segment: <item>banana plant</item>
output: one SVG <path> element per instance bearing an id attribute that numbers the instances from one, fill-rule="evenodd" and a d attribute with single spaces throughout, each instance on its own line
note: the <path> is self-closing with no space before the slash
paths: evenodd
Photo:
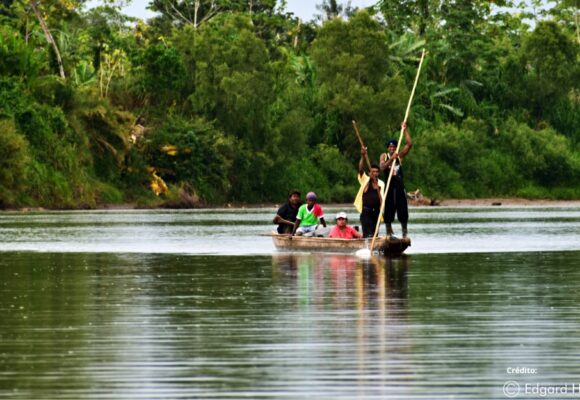
<path id="1" fill-rule="evenodd" d="M 417 37 L 414 33 L 405 33 L 399 36 L 393 33 L 391 33 L 388 39 L 389 55 L 390 60 L 400 65 L 403 65 L 407 63 L 417 63 L 420 57 L 420 50 L 425 47 L 426 41 Z"/>
<path id="2" fill-rule="evenodd" d="M 73 78 L 75 86 L 79 87 L 88 85 L 92 84 L 96 82 L 96 78 L 97 76 L 92 63 L 88 62 L 82 59 L 77 65 L 73 73 Z"/>
<path id="3" fill-rule="evenodd" d="M 427 97 L 429 106 L 428 107 L 432 112 L 436 113 L 440 110 L 444 110 L 460 118 L 464 116 L 464 111 L 453 103 L 453 94 L 457 94 L 462 90 L 458 87 L 447 87 L 443 84 L 432 81 L 426 83 L 427 89 Z"/>

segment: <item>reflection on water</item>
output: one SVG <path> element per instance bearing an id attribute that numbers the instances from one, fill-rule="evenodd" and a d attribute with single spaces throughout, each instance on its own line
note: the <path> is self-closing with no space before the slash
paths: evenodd
<path id="1" fill-rule="evenodd" d="M 354 304 L 345 303 L 346 300 L 355 300 L 358 308 L 365 307 L 369 302 L 383 304 L 389 299 L 405 299 L 407 291 L 407 271 L 409 263 L 409 257 L 405 256 L 394 258 L 374 257 L 368 261 L 349 255 L 321 254 L 280 254 L 272 257 L 274 270 L 278 279 L 284 279 L 297 282 L 301 300 L 309 304 L 311 280 L 319 291 L 324 289 L 320 287 L 324 285 L 333 293 L 332 297 L 337 306 L 350 306 Z"/>
<path id="2" fill-rule="evenodd" d="M 325 394 L 329 397 L 360 398 L 385 397 L 390 393 L 398 399 L 396 388 L 399 384 L 392 378 L 403 373 L 396 354 L 404 354 L 412 350 L 404 341 L 408 316 L 408 273 L 411 259 L 405 256 L 398 258 L 374 258 L 370 260 L 362 260 L 346 255 L 280 255 L 272 258 L 276 281 L 282 281 L 286 287 L 294 287 L 298 307 L 301 316 L 308 315 L 308 328 L 315 332 L 321 331 L 324 337 L 335 337 L 338 343 L 321 343 L 330 348 L 332 357 L 312 355 L 322 350 L 304 346 L 302 357 L 309 362 L 310 373 L 314 371 L 320 381 L 332 381 L 336 388 L 327 387 Z"/>
<path id="3" fill-rule="evenodd" d="M 348 255 L 276 253 L 254 235 L 263 227 L 241 225 L 239 242 L 217 240 L 228 235 L 222 220 L 212 232 L 205 213 L 138 213 L 134 215 L 64 214 L 40 214 L 25 222 L 7 213 L 0 220 L 0 399 L 114 399 L 241 398 L 264 399 L 295 398 L 338 399 L 502 399 L 504 382 L 559 384 L 576 383 L 580 374 L 579 354 L 580 342 L 580 277 L 577 212 L 546 211 L 547 225 L 560 232 L 547 247 L 566 247 L 566 251 L 514 252 L 525 238 L 519 234 L 535 221 L 515 214 L 502 241 L 493 252 L 434 254 L 411 254 L 398 258 L 374 258 L 366 262 Z M 470 227 L 477 215 L 446 210 L 441 219 L 464 218 L 470 221 L 454 222 L 467 236 L 449 245 L 470 248 L 499 240 L 487 231 L 501 225 L 497 210 L 482 211 L 482 227 Z M 189 246 L 197 231 L 202 249 L 236 244 L 231 252 L 244 255 L 262 247 L 268 255 L 224 256 L 188 255 L 174 249 Z M 440 237 L 428 231 L 441 223 L 416 220 L 417 236 L 432 246 Z M 509 368 L 524 367 L 538 370 L 534 375 L 509 375 Z M 34 246 L 34 252 L 10 251 L 17 244 Z M 76 239 L 85 252 L 71 253 Z M 41 252 L 62 244 L 64 252 Z M 231 212 L 220 211 L 221 219 L 235 218 Z M 114 251 L 88 251 L 95 248 Z"/>
<path id="4" fill-rule="evenodd" d="M 524 383 L 537 381 L 558 383 L 575 382 L 580 373 L 577 361 L 580 329 L 578 252 L 555 253 L 505 253 L 440 255 L 416 255 L 392 259 L 377 258 L 367 262 L 345 255 L 276 255 L 272 257 L 216 257 L 151 255 L 4 253 L 0 261 L 0 311 L 3 317 L 0 323 L 0 397 L 21 399 L 42 398 L 295 398 L 480 399 L 503 398 L 502 388 L 507 379 Z M 507 367 L 537 368 L 538 375 L 511 376 L 506 373 Z"/>
<path id="5" fill-rule="evenodd" d="M 0 262 L 0 311 L 3 316 L 0 326 L 0 397 L 27 399 L 34 398 L 269 398 L 314 396 L 318 398 L 367 398 L 376 394 L 383 396 L 393 388 L 393 377 L 401 373 L 401 355 L 413 349 L 404 339 L 408 321 L 410 258 L 361 260 L 345 255 L 279 255 L 269 258 L 198 257 L 80 254 L 6 253 Z"/>

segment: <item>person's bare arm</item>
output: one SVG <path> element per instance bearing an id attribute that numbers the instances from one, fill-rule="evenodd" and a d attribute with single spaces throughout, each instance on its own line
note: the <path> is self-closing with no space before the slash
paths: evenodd
<path id="1" fill-rule="evenodd" d="M 293 225 L 294 225 L 292 232 L 292 235 L 295 235 L 296 234 L 296 230 L 297 230 L 300 224 L 300 219 L 297 219 Z"/>
<path id="2" fill-rule="evenodd" d="M 275 224 L 279 224 L 294 225 L 294 222 L 287 220 L 283 218 L 279 215 L 276 215 L 273 220 L 274 225 Z"/>
<path id="3" fill-rule="evenodd" d="M 394 157 L 387 158 L 387 154 L 385 153 L 384 152 L 381 156 L 380 161 L 380 170 L 383 171 L 390 167 L 390 166 L 393 162 L 398 156 L 398 154 L 396 153 L 392 156 Z"/>
<path id="4" fill-rule="evenodd" d="M 387 168 L 388 164 L 387 165 L 386 153 L 382 153 L 384 154 L 381 154 L 379 164 L 380 170 L 383 171 Z"/>
<path id="5" fill-rule="evenodd" d="M 405 145 L 399 155 L 401 159 L 405 157 L 409 152 L 413 144 L 409 130 L 407 125 L 405 122 L 401 125 L 404 130 L 405 136 Z"/>
<path id="6" fill-rule="evenodd" d="M 367 153 L 367 148 L 365 147 L 361 147 L 361 157 L 359 163 L 359 176 L 361 176 L 365 173 L 364 168 L 364 158 Z"/>

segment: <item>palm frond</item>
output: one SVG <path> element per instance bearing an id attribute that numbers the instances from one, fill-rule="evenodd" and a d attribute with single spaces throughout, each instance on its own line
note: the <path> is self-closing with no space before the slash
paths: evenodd
<path id="1" fill-rule="evenodd" d="M 463 117 L 464 116 L 464 112 L 461 110 L 457 108 L 447 104 L 439 104 L 438 106 L 449 111 L 455 115 L 459 117 Z"/>

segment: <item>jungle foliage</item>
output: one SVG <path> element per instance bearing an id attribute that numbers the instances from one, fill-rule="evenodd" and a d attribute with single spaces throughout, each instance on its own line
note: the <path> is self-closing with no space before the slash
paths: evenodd
<path id="1" fill-rule="evenodd" d="M 58 208 L 94 207 L 107 203 L 134 202 L 151 206 L 185 197 L 203 203 L 283 201 L 289 188 L 317 191 L 322 201 L 351 202 L 357 191 L 356 169 L 361 151 L 351 123 L 355 119 L 373 160 L 377 160 L 389 137 L 397 138 L 422 47 L 428 52 L 409 122 L 415 145 L 405 163 L 407 188 L 436 198 L 506 196 L 564 199 L 580 199 L 580 34 L 577 20 L 578 2 L 550 2 L 550 8 L 532 14 L 507 0 L 382 0 L 369 9 L 358 10 L 336 1 L 322 1 L 316 21 L 302 22 L 273 0 L 152 0 L 149 5 L 159 16 L 144 22 L 123 15 L 113 0 L 86 11 L 84 1 L 54 0 L 39 2 L 17 0 L 0 2 L 0 207 L 39 206 Z"/>

